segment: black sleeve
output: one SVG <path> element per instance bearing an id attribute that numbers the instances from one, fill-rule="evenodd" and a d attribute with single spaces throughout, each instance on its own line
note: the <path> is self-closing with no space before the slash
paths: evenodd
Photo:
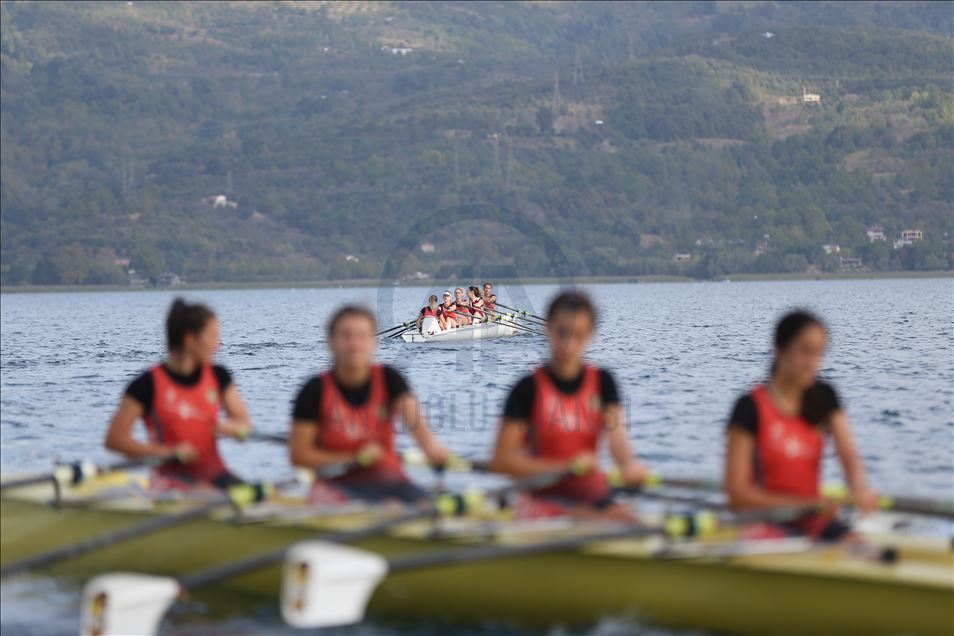
<path id="1" fill-rule="evenodd" d="M 600 371 L 600 384 L 601 400 L 604 407 L 611 405 L 620 403 L 620 399 L 616 383 L 614 378 L 610 372 L 602 369 Z"/>
<path id="2" fill-rule="evenodd" d="M 751 434 L 756 437 L 758 429 L 758 420 L 756 408 L 754 400 L 750 394 L 746 394 L 737 400 L 729 419 L 727 428 L 736 427 Z"/>
<path id="3" fill-rule="evenodd" d="M 220 393 L 224 393 L 228 387 L 232 384 L 233 380 L 232 375 L 229 370 L 222 366 L 214 365 L 213 369 L 219 388 Z"/>
<path id="4" fill-rule="evenodd" d="M 531 415 L 532 407 L 535 397 L 535 385 L 532 375 L 527 375 L 520 380 L 511 391 L 506 401 L 503 415 L 505 419 L 511 419 L 528 421 Z"/>
<path id="5" fill-rule="evenodd" d="M 410 387 L 402 374 L 395 369 L 389 366 L 383 367 L 385 381 L 390 401 L 392 402 L 410 391 Z"/>
<path id="6" fill-rule="evenodd" d="M 318 424 L 323 388 L 320 376 L 316 376 L 306 382 L 298 394 L 295 400 L 293 410 L 293 419 L 297 421 L 299 420 Z"/>
<path id="7" fill-rule="evenodd" d="M 818 426 L 826 426 L 833 412 L 841 408 L 840 400 L 833 386 L 823 381 L 818 381 L 805 392 L 802 403 L 802 416 L 811 423 Z"/>
<path id="8" fill-rule="evenodd" d="M 154 391 L 154 384 L 151 370 L 148 370 L 138 376 L 130 383 L 126 389 L 125 394 L 131 397 L 140 403 L 146 413 L 150 412 L 153 403 Z"/>

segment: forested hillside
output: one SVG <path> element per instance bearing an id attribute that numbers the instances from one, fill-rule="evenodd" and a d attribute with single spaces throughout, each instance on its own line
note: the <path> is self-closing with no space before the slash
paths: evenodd
<path id="1" fill-rule="evenodd" d="M 954 225 L 954 13 L 947 2 L 795 3 L 781 2 L 575 3 L 539 2 L 423 3 L 281 2 L 157 3 L 137 2 L 0 3 L 2 84 L 0 135 L 0 282 L 6 285 L 124 283 L 166 281 L 281 281 L 426 275 L 683 274 L 706 278 L 741 272 L 798 272 L 850 268 L 931 270 L 952 268 Z"/>

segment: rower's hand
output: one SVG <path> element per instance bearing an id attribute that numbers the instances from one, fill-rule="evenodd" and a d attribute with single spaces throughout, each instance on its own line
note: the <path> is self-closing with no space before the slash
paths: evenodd
<path id="1" fill-rule="evenodd" d="M 434 442 L 427 447 L 422 449 L 426 456 L 429 464 L 434 467 L 446 467 L 451 458 L 451 454 L 449 450 L 440 443 Z"/>
<path id="2" fill-rule="evenodd" d="M 619 467 L 620 478 L 623 484 L 627 486 L 638 486 L 644 483 L 649 477 L 651 473 L 647 466 L 637 461 L 632 461 L 623 466 Z"/>
<path id="3" fill-rule="evenodd" d="M 230 437 L 240 441 L 243 441 L 248 438 L 252 431 L 251 427 L 248 423 L 243 421 L 239 422 L 230 420 L 225 420 L 218 423 L 217 427 L 217 431 L 219 435 Z"/>
<path id="4" fill-rule="evenodd" d="M 588 452 L 583 452 L 574 457 L 567 468 L 574 474 L 580 476 L 588 474 L 596 468 L 597 463 L 595 454 Z"/>
<path id="5" fill-rule="evenodd" d="M 852 500 L 856 507 L 864 514 L 868 514 L 877 511 L 879 502 L 879 498 L 877 493 L 869 489 L 864 489 L 852 492 Z"/>
<path id="6" fill-rule="evenodd" d="M 385 454 L 383 447 L 376 442 L 369 442 L 361 447 L 355 456 L 355 460 L 362 466 L 372 466 L 381 460 Z"/>
<path id="7" fill-rule="evenodd" d="M 175 461 L 182 464 L 188 464 L 194 461 L 197 457 L 197 453 L 194 447 L 186 441 L 173 447 L 167 447 L 161 457 L 165 461 Z"/>

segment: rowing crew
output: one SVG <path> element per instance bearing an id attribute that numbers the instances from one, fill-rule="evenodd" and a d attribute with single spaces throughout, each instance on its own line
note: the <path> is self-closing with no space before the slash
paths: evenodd
<path id="1" fill-rule="evenodd" d="M 587 297 L 577 292 L 563 292 L 551 302 L 546 318 L 551 351 L 549 360 L 516 383 L 508 395 L 493 451 L 492 469 L 509 477 L 526 478 L 563 471 L 565 478 L 524 495 L 517 505 L 518 516 L 533 517 L 562 515 L 632 519 L 633 513 L 614 499 L 614 492 L 596 457 L 605 442 L 624 484 L 639 486 L 650 476 L 647 467 L 637 459 L 628 439 L 619 391 L 612 374 L 582 360 L 596 325 L 596 311 Z M 305 383 L 294 402 L 289 449 L 292 464 L 316 471 L 345 463 L 349 470 L 317 481 L 311 497 L 315 502 L 361 500 L 419 502 L 428 496 L 406 476 L 395 443 L 395 420 L 401 419 L 432 466 L 446 465 L 451 453 L 431 432 L 419 402 L 398 370 L 374 363 L 376 320 L 368 309 L 348 305 L 337 311 L 328 323 L 328 340 L 333 360 L 331 367 Z M 869 489 L 849 425 L 833 387 L 817 379 L 828 337 L 823 323 L 811 314 L 796 311 L 782 318 L 776 330 L 770 378 L 739 399 L 728 422 L 725 483 L 730 506 L 741 509 L 830 505 L 820 495 L 821 465 L 826 438 L 832 437 L 856 506 L 866 511 L 875 508 L 877 498 Z M 107 447 L 131 457 L 181 458 L 186 462 L 162 464 L 155 485 L 160 488 L 223 487 L 239 480 L 227 470 L 217 450 L 216 435 L 246 438 L 252 425 L 231 374 L 211 361 L 219 343 L 219 321 L 207 307 L 175 301 L 167 320 L 169 357 L 130 383 L 105 440 Z M 806 517 L 788 525 L 752 528 L 753 536 L 799 533 L 830 539 L 844 531 L 828 513 Z M 143 418 L 151 440 L 142 444 L 131 435 L 134 422 Z"/>
<path id="2" fill-rule="evenodd" d="M 421 331 L 424 320 L 429 317 L 436 320 L 441 331 L 445 331 L 462 326 L 478 323 L 493 317 L 496 309 L 497 298 L 494 292 L 492 283 L 486 282 L 483 286 L 483 292 L 475 285 L 467 287 L 466 295 L 463 288 L 457 287 L 453 293 L 449 290 L 445 291 L 440 304 L 436 295 L 430 295 L 426 306 L 421 309 L 416 321 L 418 331 Z"/>

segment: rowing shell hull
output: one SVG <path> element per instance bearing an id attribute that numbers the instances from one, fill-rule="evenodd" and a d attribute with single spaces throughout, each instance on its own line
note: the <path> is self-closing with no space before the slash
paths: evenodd
<path id="1" fill-rule="evenodd" d="M 424 334 L 414 331 L 402 335 L 403 342 L 412 343 L 437 342 L 455 342 L 515 336 L 518 332 L 517 328 L 496 322 L 473 325 L 468 325 L 445 331 L 431 334 Z"/>
<path id="2" fill-rule="evenodd" d="M 715 559 L 662 560 L 653 557 L 651 540 L 621 540 L 591 545 L 587 549 L 394 574 L 374 593 L 369 612 L 382 617 L 415 616 L 450 620 L 515 622 L 528 625 L 587 624 L 605 617 L 630 618 L 678 628 L 701 628 L 725 633 L 763 635 L 844 634 L 854 635 L 950 634 L 954 609 L 954 562 L 950 551 L 934 546 L 931 551 L 903 550 L 897 564 L 883 564 L 855 559 L 836 546 L 823 551 Z M 202 519 L 53 566 L 49 573 L 82 580 L 100 572 L 116 570 L 180 575 L 319 535 L 323 532 L 358 527 L 372 519 L 370 512 L 346 516 L 273 519 L 254 523 L 236 523 L 223 519 Z M 151 511 L 130 509 L 52 508 L 34 501 L 5 499 L 0 504 L 0 561 L 5 564 L 69 542 L 79 541 L 156 515 Z M 427 539 L 431 524 L 422 522 L 397 529 L 391 534 L 356 544 L 384 555 L 394 556 L 480 543 L 479 539 Z M 212 592 L 219 607 L 230 591 L 251 594 L 273 603 L 280 586 L 280 569 L 274 567 L 237 577 Z M 540 534 L 501 533 L 494 541 L 510 543 L 540 539 Z M 244 594 L 224 609 L 248 612 L 248 597 Z"/>

